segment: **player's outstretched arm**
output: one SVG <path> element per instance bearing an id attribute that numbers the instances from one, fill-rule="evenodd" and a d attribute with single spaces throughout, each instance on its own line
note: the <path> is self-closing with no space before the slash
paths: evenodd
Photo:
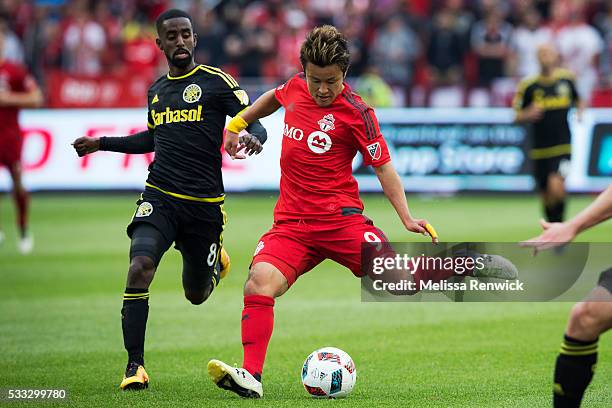
<path id="1" fill-rule="evenodd" d="M 380 166 L 374 168 L 375 173 L 380 182 L 383 189 L 384 193 L 393 206 L 406 229 L 412 232 L 426 234 L 431 236 L 432 242 L 437 243 L 438 239 L 433 229 L 425 219 L 413 219 L 410 213 L 403 186 L 400 178 L 390 161 Z"/>
<path id="2" fill-rule="evenodd" d="M 237 158 L 236 154 L 239 150 L 238 134 L 249 126 L 249 124 L 253 124 L 259 119 L 267 116 L 279 109 L 281 105 L 275 97 L 274 90 L 269 90 L 261 96 L 250 106 L 235 116 L 227 125 L 226 130 L 225 149 L 232 158 Z"/>
<path id="3" fill-rule="evenodd" d="M 570 220 L 562 223 L 549 223 L 543 220 L 540 221 L 544 231 L 538 236 L 522 243 L 525 246 L 531 246 L 539 250 L 547 249 L 573 240 L 577 234 L 612 217 L 612 184 L 607 189 L 600 194 L 590 205 Z"/>
<path id="4" fill-rule="evenodd" d="M 146 130 L 132 135 L 121 137 L 81 137 L 75 140 L 72 144 L 79 157 L 99 151 L 108 151 L 133 154 L 140 154 L 154 152 L 154 142 L 153 131 Z"/>

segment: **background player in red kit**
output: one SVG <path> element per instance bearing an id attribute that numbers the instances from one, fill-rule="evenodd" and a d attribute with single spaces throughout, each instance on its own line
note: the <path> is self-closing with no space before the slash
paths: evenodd
<path id="1" fill-rule="evenodd" d="M 33 239 L 28 230 L 27 214 L 29 203 L 29 197 L 22 183 L 21 156 L 23 140 L 18 121 L 19 108 L 39 107 L 43 101 L 42 93 L 32 77 L 27 72 L 24 67 L 5 61 L 3 57 L 4 51 L 5 34 L 0 30 L 0 167 L 6 167 L 10 174 L 13 185 L 13 196 L 17 211 L 17 219 L 19 231 L 19 237 L 18 246 L 21 253 L 28 254 L 33 248 Z M 4 239 L 4 234 L 0 229 L 0 244 Z"/>
<path id="2" fill-rule="evenodd" d="M 407 231 L 426 234 L 429 230 L 433 241 L 438 241 L 426 220 L 413 218 L 409 211 L 402 182 L 394 168 L 374 113 L 344 81 L 349 64 L 347 39 L 331 25 L 312 29 L 302 45 L 300 58 L 304 71 L 277 88 L 265 93 L 250 107 L 238 115 L 228 124 L 225 148 L 234 157 L 240 149 L 237 134 L 254 120 L 269 115 L 281 107 L 285 108 L 285 122 L 282 142 L 280 195 L 274 211 L 274 225 L 258 242 L 244 291 L 244 307 L 242 318 L 243 368 L 235 368 L 215 359 L 208 363 L 208 373 L 218 386 L 245 397 L 260 398 L 263 394 L 261 375 L 268 343 L 272 334 L 274 298 L 283 295 L 297 278 L 328 258 L 348 268 L 357 276 L 361 276 L 361 243 L 366 242 L 387 242 L 386 236 L 362 213 L 364 207 L 359 196 L 357 183 L 352 174 L 352 160 L 361 151 L 365 164 L 372 166 L 386 196 L 392 204 Z M 438 280 L 450 277 L 447 271 L 445 276 L 428 277 Z"/>

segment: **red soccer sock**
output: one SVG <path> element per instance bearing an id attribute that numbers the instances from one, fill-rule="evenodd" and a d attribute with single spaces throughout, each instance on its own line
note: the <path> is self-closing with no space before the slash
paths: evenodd
<path id="1" fill-rule="evenodd" d="M 271 297 L 260 295 L 248 295 L 244 297 L 244 306 L 241 325 L 242 331 L 242 342 L 244 351 L 243 368 L 249 372 L 260 381 L 268 344 L 272 334 L 274 318 L 274 308 L 275 300 Z"/>
<path id="2" fill-rule="evenodd" d="M 22 238 L 25 236 L 27 228 L 27 219 L 29 203 L 29 194 L 25 190 L 19 191 L 15 190 L 13 193 L 13 198 L 16 206 L 17 212 L 18 227 L 19 227 Z"/>

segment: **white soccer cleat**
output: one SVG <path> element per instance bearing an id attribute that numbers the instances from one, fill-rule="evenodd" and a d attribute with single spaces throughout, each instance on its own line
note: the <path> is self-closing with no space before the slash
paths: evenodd
<path id="1" fill-rule="evenodd" d="M 481 254 L 484 261 L 484 268 L 480 269 L 474 268 L 473 273 L 473 277 L 484 278 L 492 278 L 514 280 L 518 278 L 518 270 L 514 264 L 504 257 L 496 255 Z"/>
<path id="2" fill-rule="evenodd" d="M 212 360 L 208 361 L 208 373 L 215 384 L 219 387 L 233 392 L 244 398 L 261 398 L 263 395 L 262 383 L 255 378 L 248 371 L 243 368 L 232 367 L 218 360 Z"/>
<path id="3" fill-rule="evenodd" d="M 34 240 L 32 236 L 30 235 L 25 235 L 27 236 L 21 238 L 18 242 L 18 247 L 19 251 L 22 255 L 26 255 L 31 253 L 33 249 L 34 245 Z"/>

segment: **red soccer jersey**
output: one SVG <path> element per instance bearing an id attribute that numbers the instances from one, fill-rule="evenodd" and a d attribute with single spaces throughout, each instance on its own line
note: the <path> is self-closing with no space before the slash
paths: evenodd
<path id="1" fill-rule="evenodd" d="M 358 185 L 352 174 L 352 161 L 358 151 L 362 153 L 365 165 L 380 166 L 390 161 L 388 149 L 374 113 L 347 84 L 341 94 L 327 107 L 319 107 L 308 92 L 305 76 L 301 72 L 275 90 L 276 99 L 285 107 L 284 129 L 280 163 L 281 169 L 280 196 L 275 208 L 274 216 L 275 221 L 297 219 L 318 219 L 324 217 L 341 215 L 344 208 L 364 209 L 359 196 Z"/>
<path id="2" fill-rule="evenodd" d="M 25 92 L 32 86 L 33 80 L 24 68 L 18 65 L 4 61 L 0 65 L 0 92 Z M 18 120 L 19 108 L 10 106 L 0 106 L 0 138 L 8 136 L 15 137 L 15 135 L 20 135 L 20 130 Z"/>

